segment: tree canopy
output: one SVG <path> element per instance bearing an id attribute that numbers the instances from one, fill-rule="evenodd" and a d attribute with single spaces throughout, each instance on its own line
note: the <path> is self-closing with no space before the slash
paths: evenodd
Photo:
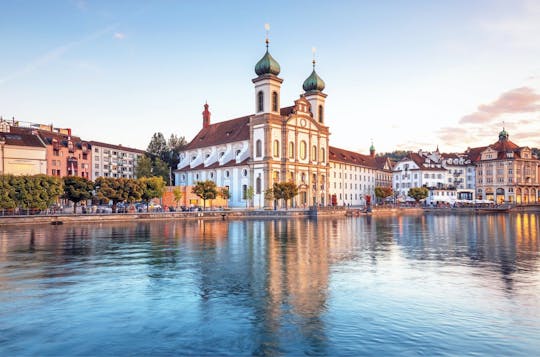
<path id="1" fill-rule="evenodd" d="M 161 177 L 144 177 L 137 180 L 139 184 L 141 189 L 141 198 L 147 205 L 147 211 L 148 209 L 148 204 L 151 199 L 154 198 L 162 197 L 165 190 L 165 183 Z"/>
<path id="2" fill-rule="evenodd" d="M 210 180 L 204 181 L 198 181 L 192 189 L 192 193 L 203 199 L 203 208 L 206 209 L 206 200 L 211 200 L 216 198 L 217 194 L 217 188 L 214 182 Z"/>
<path id="3" fill-rule="evenodd" d="M 429 191 L 426 187 L 412 187 L 414 188 L 410 188 L 408 192 L 408 196 L 413 198 L 418 203 L 419 201 L 428 197 Z"/>
<path id="4" fill-rule="evenodd" d="M 383 200 L 388 197 L 392 196 L 394 192 L 392 188 L 390 187 L 375 187 L 375 195 L 378 199 Z"/>
<path id="5" fill-rule="evenodd" d="M 96 193 L 96 197 L 107 202 L 111 200 L 113 204 L 112 208 L 114 213 L 116 211 L 116 207 L 119 202 L 133 202 L 141 199 L 142 191 L 140 184 L 134 179 L 104 177 L 100 177 L 95 181 Z"/>
<path id="6" fill-rule="evenodd" d="M 0 208 L 5 209 L 13 209 L 17 207 L 25 209 L 46 209 L 57 201 L 62 193 L 62 181 L 56 177 L 40 174 L 38 175 L 24 175 L 20 176 L 8 175 L 4 175 L 0 176 Z"/>
<path id="7" fill-rule="evenodd" d="M 285 203 L 285 208 L 288 209 L 288 201 L 298 195 L 298 186 L 293 182 L 282 182 L 274 183 L 272 189 L 272 195 L 274 199 L 278 200 L 283 199 Z"/>
<path id="8" fill-rule="evenodd" d="M 63 178 L 63 193 L 62 197 L 74 203 L 73 208 L 73 213 L 76 213 L 77 204 L 81 201 L 87 200 L 92 198 L 93 194 L 94 187 L 94 183 L 86 178 L 75 176 L 67 176 Z"/>

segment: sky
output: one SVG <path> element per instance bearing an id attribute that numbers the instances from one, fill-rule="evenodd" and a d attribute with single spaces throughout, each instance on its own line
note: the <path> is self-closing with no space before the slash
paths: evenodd
<path id="1" fill-rule="evenodd" d="M 73 134 L 83 138 L 145 149 L 154 133 L 161 132 L 167 137 L 174 133 L 191 140 L 201 128 L 203 105 L 207 100 L 212 114 L 211 121 L 216 122 L 252 114 L 255 106 L 253 83 L 254 66 L 265 52 L 265 23 L 270 24 L 270 53 L 280 63 L 282 80 L 281 105 L 288 106 L 302 94 L 302 82 L 311 74 L 312 48 L 316 48 L 317 72 L 326 84 L 326 123 L 331 129 L 330 145 L 367 154 L 372 140 L 378 152 L 397 150 L 420 150 L 463 151 L 468 147 L 489 145 L 497 140 L 499 131 L 504 127 L 519 146 L 540 147 L 540 1 L 511 0 L 423 1 L 178 1 L 4 0 L 0 2 L 0 116 L 72 129 Z"/>

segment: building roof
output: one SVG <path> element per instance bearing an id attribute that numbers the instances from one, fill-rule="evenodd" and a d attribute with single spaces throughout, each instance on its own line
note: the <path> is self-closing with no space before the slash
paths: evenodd
<path id="1" fill-rule="evenodd" d="M 90 145 L 95 146 L 104 147 L 121 151 L 125 151 L 138 153 L 141 154 L 145 154 L 145 151 L 143 150 L 127 147 L 126 147 L 122 145 L 116 145 L 95 141 L 90 141 Z"/>
<path id="2" fill-rule="evenodd" d="M 339 148 L 330 146 L 329 149 L 329 160 L 332 161 L 361 166 L 365 166 L 373 168 L 379 168 L 377 161 L 369 155 L 365 155 Z"/>
<path id="3" fill-rule="evenodd" d="M 251 115 L 238 118 L 212 124 L 205 128 L 202 128 L 190 143 L 186 146 L 185 150 L 189 150 L 216 145 L 246 140 L 249 140 L 249 122 Z"/>
<path id="4" fill-rule="evenodd" d="M 30 147 L 45 148 L 46 146 L 44 142 L 36 135 L 21 133 L 4 133 L 0 133 L 0 138 L 5 138 L 6 142 L 6 145 L 15 146 L 23 146 Z"/>
<path id="5" fill-rule="evenodd" d="M 514 158 L 521 158 L 521 150 L 524 147 L 520 147 L 516 144 L 509 140 L 505 139 L 502 139 L 490 145 L 481 147 L 471 148 L 467 149 L 466 153 L 468 154 L 470 158 L 473 162 L 477 162 L 481 160 L 481 154 L 489 148 L 497 152 L 497 159 L 508 159 L 507 153 L 513 153 Z"/>

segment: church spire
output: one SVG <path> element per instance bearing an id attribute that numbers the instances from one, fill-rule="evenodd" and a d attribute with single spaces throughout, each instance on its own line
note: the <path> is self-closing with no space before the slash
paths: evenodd
<path id="1" fill-rule="evenodd" d="M 205 102 L 204 107 L 204 111 L 202 112 L 203 120 L 203 128 L 206 128 L 210 126 L 210 120 L 211 114 L 209 110 L 208 111 L 209 106 L 207 102 Z"/>

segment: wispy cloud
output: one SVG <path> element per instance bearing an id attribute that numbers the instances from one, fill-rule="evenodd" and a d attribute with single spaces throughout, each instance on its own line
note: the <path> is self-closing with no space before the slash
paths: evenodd
<path id="1" fill-rule="evenodd" d="M 120 32 L 115 32 L 113 36 L 113 38 L 118 40 L 122 40 L 127 36 L 124 33 Z"/>
<path id="2" fill-rule="evenodd" d="M 540 95 L 534 92 L 534 90 L 528 87 L 520 87 L 504 93 L 496 100 L 489 104 L 484 104 L 479 106 L 477 111 L 461 118 L 460 123 L 465 124 L 469 123 L 476 124 L 488 123 L 491 122 L 498 117 L 505 114 L 526 113 L 540 111 Z"/>
<path id="3" fill-rule="evenodd" d="M 95 40 L 113 31 L 117 24 L 113 24 L 101 29 L 82 38 L 57 47 L 37 57 L 18 70 L 15 71 L 0 79 L 0 85 L 4 84 L 10 81 L 33 72 L 57 60 L 70 50 L 85 43 Z"/>

